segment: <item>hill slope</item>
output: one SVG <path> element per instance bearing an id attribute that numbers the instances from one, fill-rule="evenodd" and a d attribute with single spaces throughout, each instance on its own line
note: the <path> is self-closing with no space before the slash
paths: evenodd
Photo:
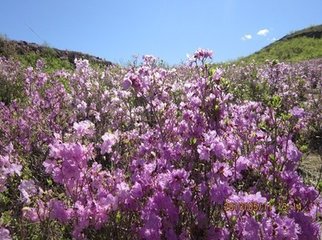
<path id="1" fill-rule="evenodd" d="M 248 62 L 249 61 L 254 60 L 258 62 L 263 62 L 268 59 L 270 60 L 277 59 L 281 61 L 295 62 L 305 60 L 315 59 L 318 58 L 322 58 L 322 25 L 318 25 L 300 30 L 287 35 L 280 39 L 249 56 L 241 59 L 240 60 Z"/>
<path id="2" fill-rule="evenodd" d="M 45 60 L 47 68 L 49 71 L 63 68 L 68 69 L 73 69 L 74 65 L 74 58 L 84 58 L 89 60 L 92 64 L 100 66 L 108 66 L 112 64 L 112 63 L 101 58 L 92 56 L 88 54 L 83 53 L 74 51 L 62 50 L 45 46 L 40 45 L 33 43 L 28 43 L 24 41 L 20 41 L 10 40 L 0 36 L 0 56 L 3 56 L 7 58 L 12 58 L 20 61 L 24 65 L 29 65 L 34 66 L 37 60 L 41 58 Z"/>

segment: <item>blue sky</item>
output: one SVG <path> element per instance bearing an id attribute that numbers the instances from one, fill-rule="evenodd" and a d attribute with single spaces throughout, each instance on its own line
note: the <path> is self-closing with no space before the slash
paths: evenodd
<path id="1" fill-rule="evenodd" d="M 272 0 L 268 1 L 252 0 L 138 0 L 94 0 L 90 1 L 74 0 L 8 0 L 1 3 L 0 26 L 0 34 L 5 35 L 10 39 L 21 40 L 43 44 L 45 43 L 52 47 L 80 51 L 104 58 L 117 63 L 126 64 L 135 55 L 152 54 L 170 64 L 176 64 L 186 60 L 186 54 L 194 52 L 199 47 L 214 50 L 214 62 L 230 60 L 250 54 L 293 31 L 313 25 L 322 24 L 322 0 Z"/>

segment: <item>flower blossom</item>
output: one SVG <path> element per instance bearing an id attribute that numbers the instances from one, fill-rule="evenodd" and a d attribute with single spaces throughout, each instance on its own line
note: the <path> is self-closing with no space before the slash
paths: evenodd
<path id="1" fill-rule="evenodd" d="M 101 145 L 101 154 L 110 153 L 112 152 L 112 147 L 117 141 L 117 136 L 114 134 L 106 132 L 102 137 L 103 141 L 103 143 Z"/>

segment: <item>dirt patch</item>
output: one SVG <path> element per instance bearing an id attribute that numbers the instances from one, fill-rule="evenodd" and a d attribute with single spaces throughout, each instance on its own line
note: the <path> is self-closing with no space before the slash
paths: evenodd
<path id="1" fill-rule="evenodd" d="M 301 163 L 299 169 L 300 174 L 303 176 L 305 182 L 311 185 L 315 186 L 319 183 L 318 182 L 322 180 L 322 172 L 321 174 L 322 166 L 322 156 L 318 154 L 313 153 L 309 153 L 303 155 Z"/>

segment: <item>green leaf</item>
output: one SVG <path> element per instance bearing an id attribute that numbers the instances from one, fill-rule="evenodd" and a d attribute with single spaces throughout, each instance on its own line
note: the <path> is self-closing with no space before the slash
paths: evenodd
<path id="1" fill-rule="evenodd" d="M 303 152 L 307 152 L 308 150 L 308 145 L 306 144 L 304 144 L 300 146 L 300 151 Z"/>
<path id="2" fill-rule="evenodd" d="M 209 69 L 210 76 L 213 76 L 216 70 L 216 69 L 212 67 L 212 68 Z"/>
<path id="3" fill-rule="evenodd" d="M 275 204 L 275 199 L 273 198 L 271 199 L 270 200 L 268 203 L 271 207 L 272 206 Z"/>
<path id="4" fill-rule="evenodd" d="M 279 108 L 281 106 L 282 100 L 280 96 L 276 95 L 274 95 L 271 100 L 271 105 L 275 108 Z"/>
<path id="5" fill-rule="evenodd" d="M 116 223 L 119 223 L 121 220 L 122 215 L 121 214 L 119 210 L 116 214 L 115 220 L 116 218 Z"/>
<path id="6" fill-rule="evenodd" d="M 285 121 L 289 120 L 292 116 L 290 113 L 282 113 L 281 116 L 284 121 Z"/>
<path id="7" fill-rule="evenodd" d="M 52 179 L 47 179 L 47 182 L 48 186 L 52 186 L 53 184 L 53 183 Z"/>
<path id="8" fill-rule="evenodd" d="M 219 109 L 219 106 L 220 105 L 216 104 L 214 106 L 214 110 L 216 113 Z"/>
<path id="9" fill-rule="evenodd" d="M 3 193 L 0 193 L 0 204 L 3 205 L 1 204 L 5 205 L 9 203 L 10 202 L 10 198 L 7 196 L 6 196 L 5 192 L 1 192 Z"/>
<path id="10" fill-rule="evenodd" d="M 265 122 L 260 122 L 258 126 L 261 130 L 266 131 L 268 131 L 268 127 Z"/>
<path id="11" fill-rule="evenodd" d="M 276 157 L 272 154 L 269 155 L 270 160 L 274 162 L 276 159 Z"/>
<path id="12" fill-rule="evenodd" d="M 194 137 L 192 138 L 190 138 L 189 143 L 191 145 L 195 145 L 197 143 L 197 139 Z"/>
<path id="13" fill-rule="evenodd" d="M 0 220 L 0 223 L 3 225 L 9 225 L 11 221 L 12 217 L 11 216 L 11 212 L 9 211 L 5 211 L 3 212 L 2 212 Z"/>
<path id="14" fill-rule="evenodd" d="M 319 182 L 317 187 L 320 192 L 322 192 L 322 181 Z"/>

